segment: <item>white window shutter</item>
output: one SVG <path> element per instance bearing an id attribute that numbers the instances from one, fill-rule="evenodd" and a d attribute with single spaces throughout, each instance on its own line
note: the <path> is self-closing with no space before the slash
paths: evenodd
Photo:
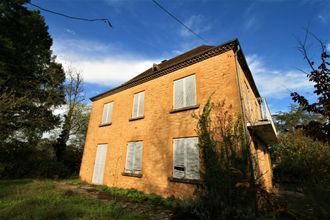
<path id="1" fill-rule="evenodd" d="M 109 103 L 108 104 L 108 112 L 107 119 L 106 123 L 111 123 L 112 122 L 112 118 L 113 106 L 113 102 Z"/>
<path id="2" fill-rule="evenodd" d="M 97 184 L 101 184 L 103 183 L 104 171 L 106 158 L 107 152 L 107 147 L 109 146 L 105 145 L 107 144 L 97 145 L 97 150 L 95 159 L 94 170 L 92 179 L 92 183 Z"/>
<path id="3" fill-rule="evenodd" d="M 196 97 L 196 82 L 195 75 L 192 75 L 185 78 L 184 77 L 185 89 L 185 106 L 192 106 L 197 104 Z"/>
<path id="4" fill-rule="evenodd" d="M 173 177 L 178 178 L 184 178 L 185 174 L 185 170 L 184 151 L 184 143 L 183 139 L 174 139 L 173 142 L 173 148 L 174 146 L 173 153 L 174 154 L 173 161 Z"/>
<path id="5" fill-rule="evenodd" d="M 139 94 L 135 94 L 133 100 L 133 107 L 132 118 L 134 118 L 138 117 L 138 108 L 139 102 L 138 97 L 139 99 Z"/>
<path id="6" fill-rule="evenodd" d="M 140 92 L 142 93 L 139 93 L 139 101 L 138 116 L 136 117 L 142 117 L 144 114 L 144 92 Z"/>
<path id="7" fill-rule="evenodd" d="M 186 159 L 186 173 L 185 178 L 190 179 L 198 179 L 200 178 L 199 167 L 199 157 L 198 138 L 196 137 L 192 138 L 186 138 L 184 139 L 185 141 Z"/>
<path id="8" fill-rule="evenodd" d="M 108 109 L 107 111 L 108 107 L 108 104 L 105 104 L 103 107 L 103 112 L 102 117 L 101 124 L 105 124 L 107 120 Z"/>
<path id="9" fill-rule="evenodd" d="M 129 142 L 127 145 L 126 162 L 125 168 L 125 172 L 132 172 L 133 168 L 133 161 L 134 157 L 133 159 L 134 153 L 134 142 Z"/>
<path id="10" fill-rule="evenodd" d="M 113 103 L 113 102 L 109 103 L 108 103 L 104 105 L 103 109 L 103 113 L 102 117 L 101 124 L 106 124 L 111 123 L 112 119 Z"/>
<path id="11" fill-rule="evenodd" d="M 183 79 L 178 80 L 174 81 L 174 89 L 173 98 L 174 104 L 173 102 L 174 108 L 175 109 L 176 109 L 184 107 L 184 83 Z"/>
<path id="12" fill-rule="evenodd" d="M 137 142 L 136 141 L 134 145 L 135 147 L 134 159 L 134 163 L 133 170 L 134 168 L 134 173 L 141 173 L 142 161 L 142 152 L 143 142 L 141 141 Z"/>

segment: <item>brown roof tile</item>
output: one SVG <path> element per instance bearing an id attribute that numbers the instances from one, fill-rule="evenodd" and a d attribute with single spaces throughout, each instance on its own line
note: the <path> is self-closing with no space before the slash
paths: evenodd
<path id="1" fill-rule="evenodd" d="M 166 60 L 156 65 L 160 68 L 157 71 L 161 70 L 172 65 L 185 59 L 193 56 L 199 53 L 207 50 L 214 47 L 215 46 L 202 45 L 200 46 L 195 48 L 185 53 L 175 57 L 169 60 Z M 138 80 L 151 75 L 156 71 L 153 70 L 153 66 L 145 71 L 131 79 L 123 84 L 122 85 L 122 86 L 133 82 L 138 81 Z"/>
<path id="2" fill-rule="evenodd" d="M 227 51 L 239 47 L 239 43 L 237 39 L 236 39 L 217 46 L 202 45 L 189 51 L 185 53 L 175 57 L 169 60 L 166 60 L 156 65 L 156 69 L 150 68 L 121 85 L 91 98 L 92 101 L 94 101 L 107 96 L 124 90 L 153 79 L 193 64 Z M 252 87 L 256 90 L 258 97 L 259 95 L 250 71 L 246 62 L 245 58 L 241 49 L 240 48 L 238 55 L 238 59 L 241 64 L 243 69 L 247 70 L 247 73 L 249 80 L 252 80 Z"/>

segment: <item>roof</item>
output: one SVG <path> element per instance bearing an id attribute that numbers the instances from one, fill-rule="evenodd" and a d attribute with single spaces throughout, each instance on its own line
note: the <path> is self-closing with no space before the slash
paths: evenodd
<path id="1" fill-rule="evenodd" d="M 189 51 L 185 53 L 175 57 L 169 60 L 165 60 L 158 64 L 157 64 L 138 75 L 121 85 L 112 89 L 95 96 L 91 98 L 91 101 L 95 101 L 105 97 L 127 89 L 151 80 L 157 78 L 185 67 L 212 57 L 226 52 L 230 50 L 234 50 L 238 49 L 238 59 L 245 73 L 247 73 L 247 77 L 251 84 L 252 89 L 255 91 L 257 96 L 260 97 L 260 96 L 245 58 L 243 53 L 240 48 L 238 40 L 234 39 L 218 46 L 202 45 Z"/>

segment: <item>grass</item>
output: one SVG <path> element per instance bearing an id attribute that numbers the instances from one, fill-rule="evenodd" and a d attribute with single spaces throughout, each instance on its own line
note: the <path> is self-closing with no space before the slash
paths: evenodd
<path id="1" fill-rule="evenodd" d="M 159 205 L 164 206 L 168 208 L 175 208 L 176 206 L 180 201 L 180 200 L 173 198 L 175 197 L 164 198 L 158 195 L 154 194 L 147 194 L 143 192 L 139 191 L 135 189 L 124 189 L 116 187 L 110 187 L 103 185 L 99 185 L 101 186 L 96 186 L 96 190 L 97 190 L 109 193 L 108 194 L 118 198 L 121 199 L 137 202 L 141 203 L 145 203 L 153 205 Z M 64 181 L 66 182 L 73 185 L 81 185 L 88 184 L 78 179 L 80 178 L 71 178 Z"/>
<path id="2" fill-rule="evenodd" d="M 137 202 L 145 203 L 155 205 L 161 205 L 170 208 L 174 208 L 177 204 L 179 201 L 173 197 L 165 198 L 155 194 L 148 194 L 138 191 L 134 189 L 123 189 L 115 187 L 110 187 L 102 185 L 103 186 L 97 186 L 96 189 L 102 191 L 106 192 L 113 196 L 115 196 L 132 201 Z"/>
<path id="3" fill-rule="evenodd" d="M 125 209 L 119 203 L 113 202 L 106 203 L 93 200 L 85 197 L 85 196 L 76 194 L 73 192 L 62 191 L 58 190 L 54 187 L 54 183 L 50 180 L 7 180 L 3 181 L 0 181 L 0 219 L 141 219 L 146 217 Z"/>

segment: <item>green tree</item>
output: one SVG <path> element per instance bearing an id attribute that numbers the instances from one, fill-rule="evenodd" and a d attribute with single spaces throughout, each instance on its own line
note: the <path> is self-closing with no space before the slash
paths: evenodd
<path id="1" fill-rule="evenodd" d="M 83 78 L 79 72 L 69 68 L 67 72 L 67 79 L 65 83 L 65 87 L 66 101 L 67 110 L 65 114 L 61 132 L 54 145 L 53 145 L 56 155 L 58 161 L 62 160 L 69 143 L 71 144 L 71 148 L 72 147 L 78 148 L 75 150 L 81 151 L 83 147 L 85 136 L 87 129 L 88 122 L 89 116 L 89 109 L 85 102 L 84 103 L 85 99 L 83 87 Z"/>
<path id="2" fill-rule="evenodd" d="M 310 136 L 322 141 L 326 141 L 330 144 L 330 71 L 329 67 L 330 65 L 329 61 L 330 56 L 327 51 L 326 46 L 321 40 L 311 33 L 307 29 L 304 41 L 298 41 L 299 45 L 298 49 L 302 54 L 304 58 L 307 62 L 312 72 L 306 74 L 308 78 L 314 85 L 314 93 L 318 99 L 315 102 L 311 103 L 305 97 L 301 95 L 296 92 L 291 93 L 292 99 L 300 105 L 302 109 L 312 113 L 318 114 L 322 115 L 325 119 L 323 123 L 314 120 L 304 127 L 305 133 Z M 321 50 L 320 57 L 320 64 L 317 66 L 310 56 L 309 56 L 307 48 L 308 38 L 311 34 L 320 45 Z"/>
<path id="3" fill-rule="evenodd" d="M 48 32 L 48 28 L 45 23 L 44 19 L 38 11 L 30 11 L 23 5 L 29 0 L 0 0 L 0 102 L 1 106 L 0 111 L 0 120 L 1 140 L 2 144 L 6 143 L 6 146 L 14 139 L 22 141 L 26 143 L 35 144 L 38 142 L 43 133 L 52 129 L 59 123 L 59 117 L 53 114 L 53 109 L 58 106 L 64 104 L 64 91 L 63 84 L 65 77 L 61 64 L 55 62 L 55 58 L 52 54 L 51 48 L 52 44 L 52 39 Z"/>
<path id="4" fill-rule="evenodd" d="M 291 105 L 290 107 L 290 111 L 288 112 L 280 112 L 271 116 L 274 118 L 274 119 L 277 130 L 281 132 L 282 133 L 289 132 L 293 132 L 298 129 L 301 128 L 308 126 L 311 121 L 316 121 L 321 123 L 325 122 L 321 115 L 308 112 L 301 107 L 302 106 Z"/>

